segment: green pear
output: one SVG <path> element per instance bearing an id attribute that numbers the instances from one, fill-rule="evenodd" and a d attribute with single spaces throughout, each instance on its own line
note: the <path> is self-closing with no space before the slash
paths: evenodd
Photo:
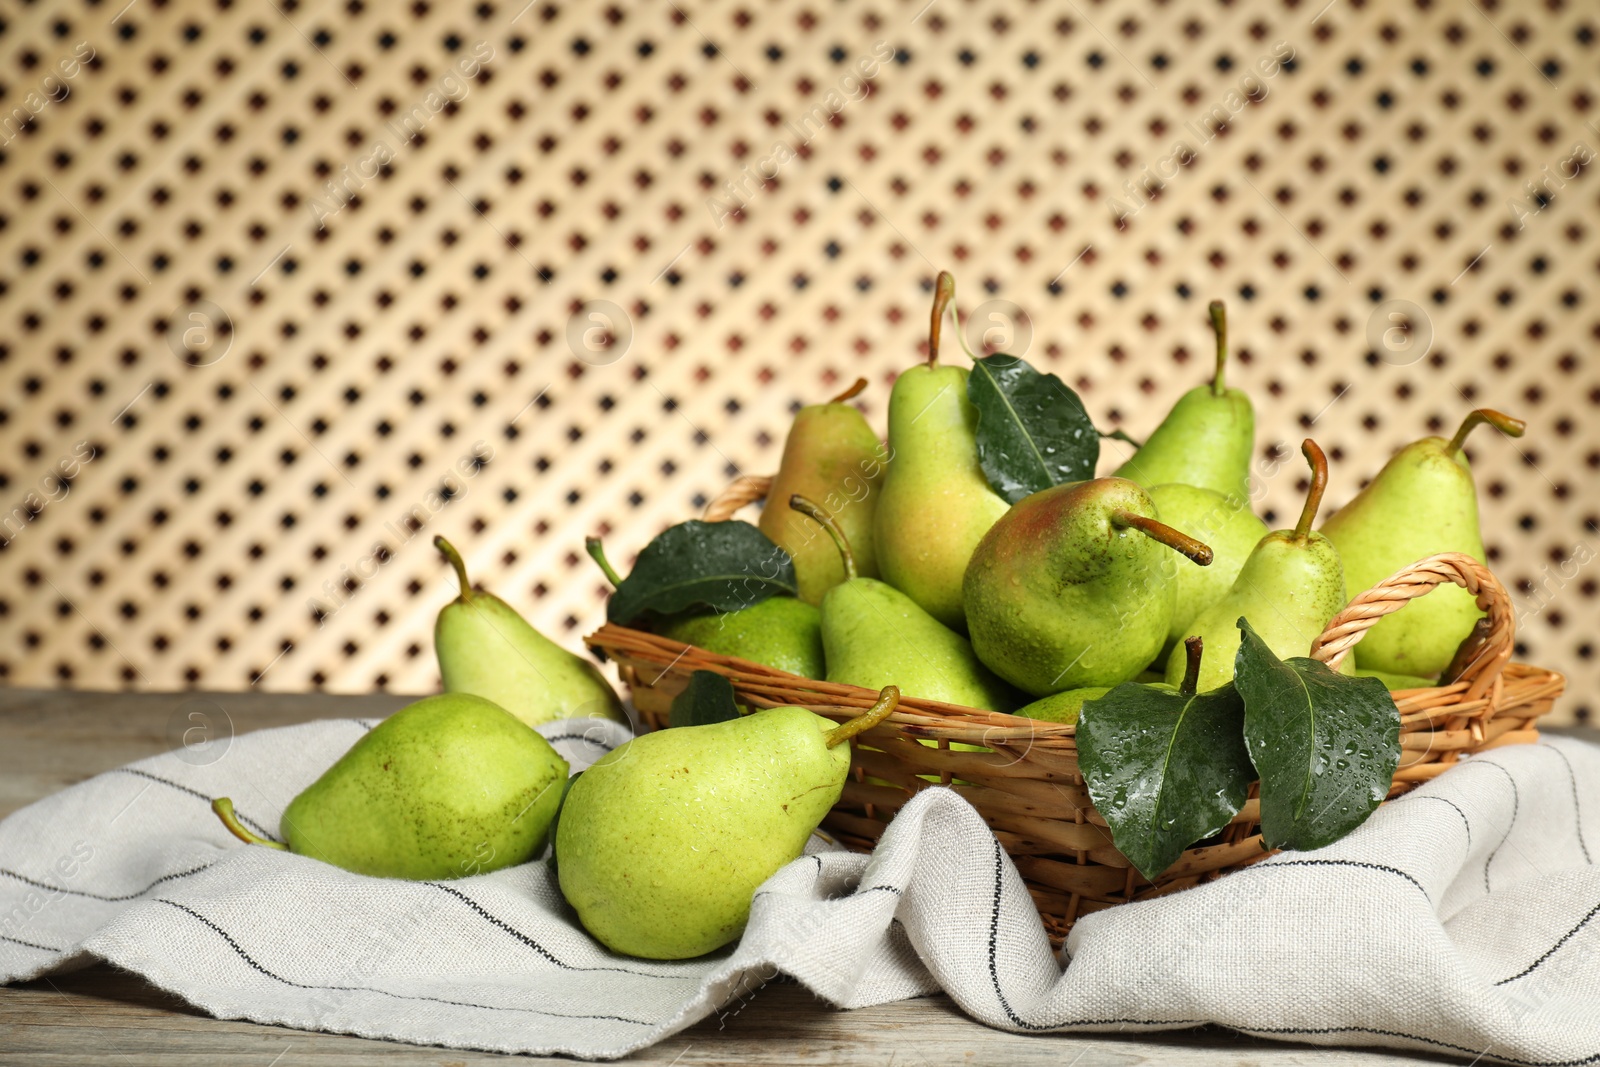
<path id="1" fill-rule="evenodd" d="M 824 671 L 819 609 L 793 597 L 773 596 L 747 607 L 721 613 L 692 611 L 662 619 L 653 628 L 663 636 L 722 655 L 733 656 L 811 679 L 821 678 Z M 585 541 L 588 553 L 615 589 L 622 581 L 606 556 L 601 539 L 592 536 Z"/>
<path id="2" fill-rule="evenodd" d="M 847 402 L 867 386 L 866 378 L 826 403 L 803 407 L 793 419 L 779 468 L 767 495 L 773 504 L 764 508 L 759 521 L 759 530 L 788 553 L 794 562 L 800 599 L 819 606 L 824 592 L 845 579 L 837 552 L 817 528 L 785 505 L 790 496 L 797 494 L 822 503 L 836 518 L 854 548 L 858 573 L 869 578 L 879 575 L 873 527 L 888 453 L 857 408 Z"/>
<path id="3" fill-rule="evenodd" d="M 755 890 L 784 865 L 800 856 L 810 835 L 840 796 L 850 767 L 849 738 L 887 718 L 900 699 L 892 687 L 884 690 L 872 710 L 840 727 L 802 707 L 776 707 L 721 723 L 664 730 L 638 736 L 602 758 L 579 777 L 568 794 L 557 830 L 559 887 L 589 933 L 613 951 L 651 959 L 683 959 L 703 955 L 736 940 L 744 930 Z"/>
<path id="4" fill-rule="evenodd" d="M 820 609 L 793 597 L 777 596 L 731 612 L 681 616 L 662 623 L 657 630 L 663 636 L 722 655 L 733 656 L 810 679 L 821 679 L 825 672 Z"/>
<path id="5" fill-rule="evenodd" d="M 1194 618 L 1228 591 L 1255 545 L 1268 533 L 1268 526 L 1237 499 L 1225 497 L 1213 490 L 1176 483 L 1149 488 L 1160 520 L 1205 542 L 1214 551 L 1210 566 L 1190 567 L 1175 556 L 1167 556 L 1164 562 L 1177 586 L 1174 614 L 1167 636 L 1167 645 L 1176 645 Z"/>
<path id="6" fill-rule="evenodd" d="M 1210 312 L 1216 339 L 1215 371 L 1211 383 L 1187 391 L 1140 449 L 1113 474 L 1130 479 L 1147 488 L 1176 482 L 1212 490 L 1239 502 L 1249 501 L 1248 479 L 1254 444 L 1255 417 L 1246 393 L 1225 386 L 1224 375 L 1227 352 L 1225 311 L 1221 302 L 1212 302 Z"/>
<path id="7" fill-rule="evenodd" d="M 974 553 L 965 578 L 964 595 L 973 647 L 981 660 L 1004 679 L 1036 696 L 1092 686 L 1114 686 L 1139 674 L 1162 649 L 1169 630 L 1177 587 L 1168 575 L 1164 558 L 1171 548 L 1203 567 L 1211 561 L 1209 547 L 1155 519 L 1156 507 L 1147 492 L 1128 479 L 1106 478 L 1054 486 L 1022 499 L 988 532 Z"/>
<path id="8" fill-rule="evenodd" d="M 212 806 L 227 827 L 243 840 L 308 856 L 359 874 L 418 880 L 462 877 L 525 863 L 544 851 L 549 826 L 560 803 L 569 768 L 544 737 L 492 702 L 470 694 L 451 693 L 427 697 L 403 708 L 372 729 L 286 807 L 279 824 L 284 843 L 260 839 L 237 822 L 230 799 L 217 798 Z"/>
<path id="9" fill-rule="evenodd" d="M 435 648 L 446 693 L 470 693 L 494 702 L 530 726 L 566 718 L 603 717 L 626 723 L 628 719 L 615 693 L 594 664 L 562 648 L 538 632 L 509 605 L 496 596 L 472 588 L 463 558 L 444 537 L 435 537 L 434 544 L 456 569 L 460 588 L 459 596 L 439 612 L 435 628 Z"/>
<path id="10" fill-rule="evenodd" d="M 1462 447 L 1467 437 L 1479 424 L 1488 423 L 1512 438 L 1523 435 L 1524 422 L 1486 408 L 1469 413 L 1451 440 L 1431 436 L 1412 443 L 1393 456 L 1368 486 L 1324 523 L 1321 531 L 1339 548 L 1351 589 L 1361 593 L 1418 560 L 1443 552 L 1461 552 L 1481 562 L 1485 561 L 1474 482 Z M 1357 667 L 1426 677 L 1443 671 L 1481 614 L 1471 593 L 1448 582 L 1371 627 L 1353 651 Z"/>
<path id="11" fill-rule="evenodd" d="M 1110 692 L 1111 687 L 1095 686 L 1068 690 L 1050 695 L 1031 702 L 1013 713 L 1017 716 L 1071 725 L 1076 724 L 1083 705 L 1086 701 L 1093 700 Z"/>
<path id="12" fill-rule="evenodd" d="M 1013 712 L 1016 716 L 1073 725 L 1077 723 L 1084 704 L 1110 693 L 1112 687 L 1097 686 L 1064 691 L 1041 698 Z M 1176 688 L 1162 681 L 1158 680 L 1149 684 L 1151 688 L 1166 692 L 1177 692 Z"/>
<path id="13" fill-rule="evenodd" d="M 1314 475 L 1296 528 L 1265 535 L 1250 554 L 1228 592 L 1193 620 L 1183 637 L 1200 636 L 1207 654 L 1199 668 L 1198 691 L 1207 692 L 1231 681 L 1241 637 L 1237 621 L 1244 616 L 1273 653 L 1283 658 L 1308 656 L 1312 644 L 1328 622 L 1347 602 L 1345 578 L 1338 551 L 1328 538 L 1310 530 L 1327 483 L 1327 463 L 1321 448 L 1307 438 L 1302 447 Z M 1172 685 L 1183 681 L 1189 663 L 1182 643 L 1170 651 L 1165 678 Z M 1354 668 L 1347 657 L 1341 673 L 1352 673 Z"/>
<path id="14" fill-rule="evenodd" d="M 962 580 L 973 550 L 991 526 L 1007 511 L 1007 502 L 990 488 L 980 464 L 976 442 L 977 413 L 967 397 L 967 369 L 937 365 L 943 314 L 955 291 L 950 274 L 940 273 L 933 307 L 928 364 L 907 369 L 898 376 L 891 392 L 888 417 L 890 460 L 875 518 L 875 539 L 881 576 L 945 626 L 959 631 L 965 628 Z"/>
<path id="15" fill-rule="evenodd" d="M 1380 678 L 1391 692 L 1413 689 L 1434 688 L 1439 684 L 1437 679 L 1367 669 L 1357 666 L 1354 671 L 1355 676 Z"/>
<path id="16" fill-rule="evenodd" d="M 876 689 L 895 684 L 904 695 L 958 705 L 1005 712 L 1018 705 L 1018 695 L 981 663 L 967 640 L 928 613 L 906 594 L 882 581 L 856 575 L 851 547 L 833 518 L 819 506 L 796 495 L 790 502 L 791 508 L 816 520 L 836 545 L 847 580 L 829 590 L 822 603 L 822 632 L 828 681 Z"/>

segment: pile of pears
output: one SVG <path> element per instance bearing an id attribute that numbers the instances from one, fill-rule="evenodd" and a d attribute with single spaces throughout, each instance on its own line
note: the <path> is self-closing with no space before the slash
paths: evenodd
<path id="1" fill-rule="evenodd" d="M 1226 383 L 1228 340 L 1222 305 L 1209 308 L 1216 350 L 1212 379 L 1188 391 L 1142 445 L 1108 476 L 997 491 L 985 471 L 995 440 L 969 391 L 969 369 L 940 362 L 941 325 L 953 311 L 954 279 L 941 273 L 935 286 L 926 359 L 897 376 L 889 396 L 885 443 L 853 402 L 867 382 L 796 413 L 758 527 L 740 532 L 781 556 L 793 583 L 729 607 L 711 596 L 636 621 L 673 640 L 797 675 L 876 690 L 876 704 L 841 725 L 800 707 L 727 707 L 712 718 L 632 738 L 577 775 L 540 732 L 565 719 L 629 721 L 622 703 L 595 665 L 543 636 L 504 600 L 472 587 L 463 558 L 443 537 L 434 542 L 456 573 L 460 594 L 439 612 L 434 635 L 444 692 L 415 702 L 374 727 L 284 808 L 274 840 L 220 797 L 212 805 L 227 828 L 246 842 L 317 859 L 366 876 L 427 880 L 469 877 L 551 856 L 561 889 L 583 927 L 614 952 L 656 959 L 692 958 L 728 945 L 742 934 L 757 886 L 798 855 L 842 792 L 851 763 L 851 739 L 887 719 L 903 696 L 1072 724 L 1085 705 L 1130 680 L 1194 694 L 1230 684 L 1244 620 L 1278 657 L 1301 657 L 1350 596 L 1424 557 L 1451 550 L 1483 560 L 1476 495 L 1463 444 L 1480 424 L 1519 437 L 1524 424 L 1490 409 L 1470 412 L 1452 438 L 1427 437 L 1404 448 L 1347 504 L 1313 530 L 1330 474 L 1325 454 L 1308 438 L 1301 447 L 1311 473 L 1296 526 L 1272 532 L 1250 509 L 1256 419 L 1248 396 Z M 1448 586 L 1371 628 L 1344 669 L 1382 677 L 1391 689 L 1430 686 L 1456 667 L 1481 615 L 1471 595 Z M 1019 412 L 1006 447 L 1053 448 Z M 588 549 L 614 586 L 623 584 L 594 538 Z M 682 579 L 675 561 L 665 584 L 704 587 Z M 1056 380 L 1063 404 L 1082 405 Z"/>
<path id="2" fill-rule="evenodd" d="M 585 928 L 614 951 L 654 959 L 688 959 L 717 949 L 740 937 L 758 885 L 798 856 L 842 791 L 850 764 L 850 738 L 892 714 L 900 695 L 889 685 L 872 708 L 841 726 L 802 707 L 779 707 L 714 723 L 648 734 L 626 741 L 576 776 L 537 728 L 576 718 L 628 721 L 621 701 L 594 665 L 544 637 L 504 600 L 472 587 L 463 558 L 448 541 L 434 540 L 457 573 L 461 592 L 437 615 L 435 645 L 445 692 L 410 704 L 376 726 L 288 804 L 279 821 L 279 841 L 249 830 L 228 796 L 213 800 L 213 809 L 230 832 L 250 844 L 310 857 L 367 876 L 419 880 L 465 878 L 537 860 L 552 843 L 559 848 L 558 883 Z"/>
<path id="3" fill-rule="evenodd" d="M 1272 531 L 1250 510 L 1256 417 L 1249 396 L 1226 382 L 1229 356 L 1223 305 L 1209 305 L 1216 359 L 1210 380 L 1186 392 L 1144 442 L 1107 476 L 1050 486 L 1009 503 L 984 475 L 980 414 L 968 396 L 969 369 L 939 361 L 941 327 L 952 306 L 954 279 L 942 273 L 936 283 L 926 359 L 897 376 L 888 399 L 887 442 L 880 442 L 852 400 L 864 384 L 796 414 L 759 526 L 794 561 L 798 595 L 655 626 L 667 637 L 807 677 L 874 688 L 893 683 L 907 696 L 1072 723 L 1083 703 L 1130 679 L 1177 685 L 1185 674 L 1185 638 L 1201 636 L 1208 653 L 1198 687 L 1204 692 L 1231 681 L 1243 616 L 1279 657 L 1305 656 L 1329 620 L 1357 593 L 1424 557 L 1449 550 L 1484 559 L 1475 488 L 1463 448 L 1469 432 L 1481 424 L 1520 437 L 1522 422 L 1486 409 L 1470 413 L 1452 438 L 1426 437 L 1401 450 L 1356 497 L 1314 530 L 1328 479 L 1327 458 L 1309 438 L 1301 448 L 1310 469 L 1302 511 L 1294 528 Z M 1342 670 L 1380 676 L 1393 690 L 1436 685 L 1482 614 L 1466 591 L 1447 586 L 1372 628 Z"/>

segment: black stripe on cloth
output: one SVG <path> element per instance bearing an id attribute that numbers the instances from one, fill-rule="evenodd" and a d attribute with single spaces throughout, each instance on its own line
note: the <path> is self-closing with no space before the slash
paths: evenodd
<path id="1" fill-rule="evenodd" d="M 1298 866 L 1337 866 L 1372 870 L 1399 876 L 1414 885 L 1431 904 L 1431 898 L 1427 891 L 1417 879 L 1406 871 L 1388 865 L 1361 861 L 1326 859 L 1294 859 L 1292 860 L 1272 860 L 1255 863 L 1230 873 L 1230 877 L 1251 872 Z"/>
<path id="2" fill-rule="evenodd" d="M 536 1014 L 548 1017 L 592 1021 L 613 1021 L 643 1026 L 656 1026 L 658 1023 L 612 1015 L 572 1015 L 514 1006 L 493 1006 L 418 995 L 398 994 L 375 988 L 355 986 L 336 986 L 296 982 L 270 971 L 244 951 L 234 938 L 213 921 L 183 905 L 164 898 L 156 898 L 155 902 L 166 904 L 189 915 L 218 934 L 246 964 L 264 976 L 291 987 L 312 990 L 370 993 L 404 1001 L 423 1001 L 488 1011 L 510 1011 Z"/>
<path id="3" fill-rule="evenodd" d="M 545 737 L 545 741 L 553 743 L 560 741 L 577 741 L 582 742 L 592 747 L 597 747 L 609 752 L 613 750 L 613 746 L 608 745 L 590 738 L 584 734 L 566 733 Z"/>
<path id="4" fill-rule="evenodd" d="M 988 962 L 991 981 L 999 1003 L 1010 1021 L 1019 1028 L 1027 1030 L 1041 1030 L 1050 1028 L 1030 1023 L 1024 1020 L 1012 1009 L 1001 987 L 998 971 L 997 950 L 998 932 L 1004 880 L 1005 854 L 997 838 L 993 840 L 994 852 L 994 889 L 988 937 Z"/>
<path id="5" fill-rule="evenodd" d="M 144 778 L 180 791 L 205 801 L 208 807 L 214 798 L 189 787 L 136 768 L 124 767 L 110 773 L 124 773 Z M 236 810 L 235 814 L 238 820 L 260 836 L 276 841 L 276 836 L 258 823 Z"/>
<path id="6" fill-rule="evenodd" d="M 7 935 L 0 935 L 0 940 L 12 943 L 37 950 L 53 953 L 58 953 L 66 951 L 65 949 L 50 947 L 17 938 Z"/>
<path id="7" fill-rule="evenodd" d="M 1515 779 L 1507 769 L 1500 765 L 1486 760 L 1472 760 L 1459 765 L 1463 766 L 1481 766 L 1493 768 L 1505 776 L 1511 787 L 1513 798 L 1513 812 L 1505 832 L 1485 861 L 1484 868 L 1484 885 L 1486 894 L 1490 893 L 1490 868 L 1500 849 L 1509 838 L 1516 821 L 1520 805 L 1520 793 Z"/>
<path id="8" fill-rule="evenodd" d="M 1578 842 L 1586 864 L 1593 864 L 1585 839 L 1581 807 L 1574 769 L 1566 756 L 1560 749 L 1542 742 L 1539 747 L 1552 752 L 1561 759 L 1567 771 L 1574 808 Z"/>
<path id="9" fill-rule="evenodd" d="M 562 969 L 581 972 L 593 971 L 614 972 L 649 978 L 699 982 L 699 976 L 652 972 L 613 966 L 583 966 L 569 963 L 557 957 L 529 936 L 517 930 L 453 887 L 437 882 L 430 882 L 423 883 L 456 897 L 481 917 L 533 950 L 547 961 Z"/>
<path id="10" fill-rule="evenodd" d="M 1582 1067 L 1586 1065 L 1600 1063 L 1600 1051 L 1579 1058 L 1562 1060 L 1529 1060 L 1493 1053 L 1491 1044 L 1489 1049 L 1477 1049 L 1423 1036 L 1392 1030 L 1356 1026 L 1319 1028 L 1252 1028 L 1230 1024 L 1229 1028 L 1245 1034 L 1276 1035 L 1324 1035 L 1354 1033 L 1405 1039 L 1482 1058 L 1485 1054 L 1503 1062 L 1514 1064 L 1518 1067 Z"/>
<path id="11" fill-rule="evenodd" d="M 62 893 L 107 902 L 123 902 L 137 899 L 157 886 L 165 882 L 189 876 L 205 870 L 214 865 L 214 861 L 191 869 L 166 875 L 156 879 L 143 889 L 130 894 L 118 896 L 107 896 L 69 888 L 48 885 L 7 869 L 0 868 L 0 876 L 6 876 L 29 885 L 55 893 Z"/>
<path id="12" fill-rule="evenodd" d="M 1436 796 L 1411 794 L 1409 802 L 1432 801 L 1442 803 L 1453 809 L 1460 817 L 1466 830 L 1468 847 L 1471 847 L 1472 834 L 1469 820 L 1460 807 L 1452 801 L 1446 798 Z"/>
<path id="13" fill-rule="evenodd" d="M 1587 912 L 1583 918 L 1526 968 L 1523 971 L 1494 983 L 1497 986 L 1506 984 L 1524 977 L 1536 969 L 1559 949 L 1575 934 L 1593 919 L 1600 911 L 1600 903 Z"/>
<path id="14" fill-rule="evenodd" d="M 895 886 L 883 884 L 864 888 L 858 888 L 849 895 L 842 898 L 829 898 L 830 900 L 849 899 L 873 892 L 880 891 L 888 892 L 898 896 L 903 895 L 903 890 Z M 752 899 L 774 895 L 768 891 L 757 891 Z"/>
<path id="15" fill-rule="evenodd" d="M 997 956 L 998 930 L 1004 878 L 1005 852 L 995 838 L 994 894 L 989 927 L 988 958 L 990 976 L 999 1003 L 1012 1023 L 1020 1029 L 1032 1031 L 1048 1031 L 1069 1027 L 1099 1025 L 1127 1025 L 1188 1027 L 1205 1025 L 1208 1020 L 1176 1019 L 1145 1020 L 1131 1019 L 1083 1019 L 1044 1024 L 1031 1023 L 1021 1018 L 1011 1007 L 1000 986 Z"/>

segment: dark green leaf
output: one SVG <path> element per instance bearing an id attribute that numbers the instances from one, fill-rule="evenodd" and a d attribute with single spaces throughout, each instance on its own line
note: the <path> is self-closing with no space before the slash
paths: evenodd
<path id="1" fill-rule="evenodd" d="M 607 607 L 609 621 L 627 626 L 648 612 L 671 614 L 699 604 L 720 613 L 750 606 L 777 594 L 798 595 L 793 560 L 753 525 L 740 521 L 707 522 L 692 519 L 661 532 L 640 554 L 632 572 L 616 588 Z"/>
<path id="2" fill-rule="evenodd" d="M 1115 846 L 1151 881 L 1176 861 L 1184 850 L 1227 825 L 1244 803 L 1255 775 L 1242 738 L 1244 708 L 1232 685 L 1192 696 L 1135 683 L 1123 683 L 1104 696 L 1084 703 L 1077 727 L 1079 765 L 1095 805 L 1110 826 Z"/>
<path id="3" fill-rule="evenodd" d="M 732 683 L 722 675 L 712 671 L 698 670 L 692 673 L 687 687 L 672 700 L 669 718 L 669 728 L 706 725 L 727 721 L 740 717 Z"/>
<path id="4" fill-rule="evenodd" d="M 1305 656 L 1280 660 L 1242 617 L 1242 640 L 1237 656 L 1234 682 L 1244 702 L 1244 735 L 1261 781 L 1262 832 L 1268 847 L 1306 850 L 1327 846 L 1359 826 L 1388 794 L 1400 756 L 1399 712 L 1382 679 L 1344 676 Z"/>
<path id="5" fill-rule="evenodd" d="M 976 440 L 981 466 L 992 489 L 1010 503 L 1057 484 L 1093 479 L 1101 441 L 1077 394 L 1053 374 L 1041 374 L 1019 357 L 997 354 L 976 360 L 968 381 L 968 395 L 978 414 Z"/>

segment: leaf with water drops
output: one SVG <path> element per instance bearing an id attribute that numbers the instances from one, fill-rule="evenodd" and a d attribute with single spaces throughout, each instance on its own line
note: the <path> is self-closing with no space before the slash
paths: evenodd
<path id="1" fill-rule="evenodd" d="M 1199 695 L 1184 695 L 1171 689 L 1124 682 L 1103 697 L 1084 703 L 1076 733 L 1080 767 L 1097 810 L 1107 819 L 1115 845 L 1146 878 L 1153 880 L 1191 845 L 1225 827 L 1243 805 L 1255 775 L 1242 739 L 1244 708 L 1231 684 Z"/>
<path id="2" fill-rule="evenodd" d="M 1303 657 L 1280 660 L 1243 618 L 1238 620 L 1243 637 L 1236 659 L 1235 684 L 1244 703 L 1244 736 L 1261 781 L 1262 832 L 1268 847 L 1308 850 L 1332 844 L 1363 823 L 1388 794 L 1400 756 L 1400 713 L 1381 679 L 1342 676 L 1318 661 Z"/>
<path id="3" fill-rule="evenodd" d="M 1101 441 L 1077 394 L 1053 374 L 1041 374 L 1020 357 L 998 354 L 976 360 L 968 381 L 968 396 L 978 414 L 976 440 L 981 467 L 992 489 L 1010 503 L 1057 484 L 1093 478 Z"/>
<path id="4" fill-rule="evenodd" d="M 618 584 L 606 608 L 609 622 L 630 625 L 648 612 L 665 615 L 700 606 L 722 613 L 751 606 L 774 595 L 798 595 L 793 560 L 754 525 L 740 521 L 709 522 L 690 520 L 665 529 L 642 550 L 631 573 Z"/>

